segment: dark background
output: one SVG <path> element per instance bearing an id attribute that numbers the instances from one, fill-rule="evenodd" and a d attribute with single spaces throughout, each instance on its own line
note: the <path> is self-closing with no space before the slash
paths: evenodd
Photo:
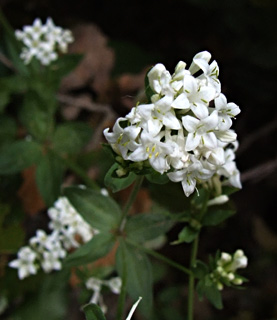
<path id="1" fill-rule="evenodd" d="M 214 0 L 128 1 L 121 0 L 113 1 L 67 1 L 1 0 L 0 4 L 4 13 L 14 28 L 20 28 L 26 24 L 31 24 L 36 17 L 40 17 L 43 22 L 50 15 L 57 25 L 69 28 L 81 23 L 95 23 L 109 39 L 112 47 L 119 43 L 127 44 L 124 56 L 120 55 L 121 50 L 116 57 L 115 73 L 141 71 L 144 65 L 162 62 L 172 72 L 178 60 L 184 60 L 189 64 L 193 56 L 199 51 L 208 50 L 219 65 L 222 91 L 230 102 L 234 102 L 240 106 L 241 110 L 234 125 L 241 146 L 238 151 L 237 160 L 238 167 L 242 173 L 243 189 L 232 197 L 238 210 L 237 215 L 220 228 L 206 232 L 203 236 L 200 256 L 219 249 L 232 252 L 241 247 L 249 257 L 249 268 L 244 274 L 250 281 L 247 285 L 247 289 L 239 292 L 234 290 L 227 291 L 224 295 L 225 311 L 208 311 L 209 319 L 273 320 L 277 318 L 277 220 L 276 216 L 277 178 L 277 151 L 276 147 L 277 107 L 276 93 L 277 89 L 277 1 L 261 0 L 218 1 Z M 136 48 L 140 53 L 138 61 L 130 48 Z M 178 282 L 178 275 L 169 275 L 172 282 Z M 177 248 L 173 255 L 178 256 L 180 253 Z M 208 319 L 206 315 L 198 319 Z"/>

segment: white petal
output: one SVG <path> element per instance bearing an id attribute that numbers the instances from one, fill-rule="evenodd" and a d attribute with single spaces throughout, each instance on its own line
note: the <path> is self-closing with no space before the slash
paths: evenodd
<path id="1" fill-rule="evenodd" d="M 185 149 L 185 151 L 191 151 L 195 149 L 200 143 L 201 139 L 201 136 L 196 133 L 189 133 L 187 137 Z"/>
<path id="2" fill-rule="evenodd" d="M 225 142 L 229 143 L 235 141 L 237 139 L 237 135 L 234 131 L 230 130 L 226 130 L 228 131 L 220 131 L 216 132 L 216 134 L 217 138 L 223 142 Z"/>
<path id="3" fill-rule="evenodd" d="M 214 133 L 210 132 L 211 133 L 207 133 L 201 137 L 203 137 L 203 140 L 204 146 L 208 148 L 209 149 L 215 149 L 217 146 L 217 139 Z"/>
<path id="4" fill-rule="evenodd" d="M 181 94 L 171 103 L 171 107 L 178 109 L 189 109 L 190 107 L 190 103 L 188 99 L 186 94 L 184 93 Z"/>
<path id="5" fill-rule="evenodd" d="M 196 184 L 196 180 L 194 178 L 187 176 L 186 177 L 182 182 L 183 192 L 184 190 L 184 192 L 187 197 L 194 192 Z"/>
<path id="6" fill-rule="evenodd" d="M 193 117 L 188 115 L 189 116 L 186 116 L 182 117 L 182 122 L 185 129 L 189 132 L 195 132 L 198 124 L 199 124 L 200 121 L 197 119 Z"/>
<path id="7" fill-rule="evenodd" d="M 211 115 L 204 119 L 202 122 L 204 125 L 204 127 L 206 131 L 211 131 L 209 130 L 215 129 L 216 125 L 217 127 L 218 121 L 218 114 L 217 110 L 216 110 L 212 112 Z"/>
<path id="8" fill-rule="evenodd" d="M 211 59 L 211 55 L 209 52 L 205 51 L 199 53 L 194 56 L 193 61 L 189 69 L 189 71 L 193 74 L 197 72 L 200 68 L 201 65 L 201 68 L 207 68 L 205 65 L 204 67 L 205 61 L 207 65 L 210 59 Z"/>
<path id="9" fill-rule="evenodd" d="M 204 118 L 208 117 L 209 113 L 208 109 L 206 105 L 201 103 L 195 103 L 191 105 L 191 109 L 196 116 L 200 119 L 204 119 Z"/>
<path id="10" fill-rule="evenodd" d="M 178 130 L 181 129 L 181 125 L 179 121 L 176 117 L 174 113 L 172 112 L 168 112 L 164 115 L 163 120 L 163 122 L 166 127 L 174 130 Z"/>

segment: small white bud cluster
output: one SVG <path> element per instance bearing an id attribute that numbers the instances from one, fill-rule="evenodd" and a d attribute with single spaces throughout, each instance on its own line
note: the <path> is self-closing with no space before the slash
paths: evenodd
<path id="1" fill-rule="evenodd" d="M 120 277 L 115 277 L 108 280 L 102 280 L 94 277 L 90 277 L 86 282 L 86 286 L 88 290 L 93 290 L 93 294 L 89 302 L 89 303 L 98 304 L 102 310 L 103 313 L 106 313 L 108 307 L 104 304 L 103 297 L 101 294 L 101 290 L 103 285 L 109 287 L 111 291 L 115 294 L 119 294 L 121 290 L 121 288 L 122 282 Z"/>
<path id="2" fill-rule="evenodd" d="M 221 85 L 218 78 L 219 70 L 216 60 L 209 64 L 212 55 L 206 51 L 195 54 L 192 64 L 187 70 L 185 62 L 179 61 L 172 76 L 163 64 L 157 64 L 148 72 L 149 87 L 152 93 L 150 104 L 142 104 L 132 108 L 129 114 L 117 120 L 113 128 L 113 132 L 109 132 L 109 128 L 104 130 L 104 134 L 114 151 L 124 159 L 138 163 L 147 162 L 153 169 L 162 174 L 166 173 L 172 182 L 181 182 L 185 195 L 189 196 L 196 189 L 196 183 L 207 180 L 216 175 L 225 177 L 231 185 L 241 189 L 240 174 L 234 161 L 235 157 L 234 151 L 237 147 L 236 134 L 231 128 L 233 118 L 240 113 L 240 109 L 235 103 L 228 103 L 225 95 L 221 93 Z M 126 173 L 124 169 L 117 174 L 121 176 Z"/>
<path id="3" fill-rule="evenodd" d="M 23 31 L 19 30 L 15 30 L 15 35 L 18 40 L 22 41 L 25 46 L 22 51 L 20 56 L 26 65 L 31 61 L 34 56 L 43 65 L 49 65 L 50 63 L 58 58 L 58 51 L 63 53 L 67 52 L 68 44 L 73 42 L 73 37 L 71 31 L 62 28 L 55 25 L 52 19 L 48 18 L 44 26 L 41 21 L 38 17 L 37 19 L 34 20 L 33 25 L 29 26 L 24 26 Z"/>
<path id="4" fill-rule="evenodd" d="M 46 234 L 46 232 L 42 230 L 37 230 L 36 235 L 29 240 L 29 246 L 24 246 L 19 250 L 17 258 L 9 263 L 10 267 L 18 269 L 18 275 L 21 280 L 32 274 L 36 274 L 40 266 L 46 274 L 54 270 L 60 270 L 62 267 L 61 260 L 65 258 L 67 254 L 67 250 L 71 248 L 76 248 L 80 246 L 80 242 L 76 241 L 78 236 L 82 242 L 88 242 L 96 232 L 83 219 L 80 215 L 71 205 L 66 197 L 61 197 L 55 202 L 54 206 L 47 211 L 50 218 L 49 228 L 52 230 L 52 234 Z"/>
<path id="5" fill-rule="evenodd" d="M 215 270 L 210 274 L 210 276 L 216 284 L 218 289 L 221 290 L 223 289 L 224 285 L 241 285 L 243 282 L 243 278 L 236 274 L 237 270 L 241 268 L 246 268 L 247 266 L 248 260 L 243 251 L 238 249 L 233 255 L 223 252 L 222 251 L 221 256 L 217 261 L 217 266 Z"/>

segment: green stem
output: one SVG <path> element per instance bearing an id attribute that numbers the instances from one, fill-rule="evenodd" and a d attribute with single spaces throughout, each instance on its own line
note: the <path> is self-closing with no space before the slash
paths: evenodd
<path id="1" fill-rule="evenodd" d="M 133 203 L 134 202 L 139 191 L 144 178 L 144 176 L 138 176 L 127 202 L 124 207 L 121 218 L 119 231 L 123 231 L 125 226 L 126 220 L 127 215 Z"/>
<path id="2" fill-rule="evenodd" d="M 161 254 L 154 251 L 150 249 L 143 247 L 143 246 L 133 242 L 126 238 L 126 242 L 127 242 L 141 250 L 159 260 L 164 262 L 169 265 L 189 275 L 190 275 L 194 274 L 189 269 L 170 259 Z"/>
<path id="3" fill-rule="evenodd" d="M 193 320 L 193 316 L 194 294 L 194 290 L 195 280 L 193 272 L 192 271 L 189 277 L 189 283 L 188 302 L 188 315 L 187 319 L 189 320 Z M 196 263 L 196 259 L 198 248 L 199 236 L 197 236 L 194 241 L 192 247 L 190 263 L 190 268 L 191 270 L 195 267 Z"/>

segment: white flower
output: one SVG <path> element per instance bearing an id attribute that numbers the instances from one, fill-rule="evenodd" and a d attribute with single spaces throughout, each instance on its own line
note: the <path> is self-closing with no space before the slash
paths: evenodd
<path id="1" fill-rule="evenodd" d="M 51 18 L 48 18 L 46 24 L 42 25 L 41 19 L 36 18 L 32 26 L 24 26 L 23 31 L 17 30 L 15 31 L 15 35 L 18 40 L 22 41 L 25 46 L 22 50 L 20 57 L 23 59 L 25 64 L 29 64 L 33 57 L 39 60 L 42 65 L 49 65 L 50 63 L 58 58 L 57 50 L 65 53 L 67 50 L 68 44 L 72 42 L 73 40 L 72 34 L 69 30 L 65 30 L 60 27 L 55 26 Z"/>
<path id="2" fill-rule="evenodd" d="M 226 99 L 225 95 L 221 94 L 216 98 L 215 99 L 215 107 L 218 112 L 219 120 L 218 127 L 220 131 L 224 131 L 228 130 L 231 126 L 232 122 L 231 118 L 236 116 L 236 115 L 240 113 L 240 109 L 236 104 L 232 103 L 227 103 L 227 99 Z"/>
<path id="3" fill-rule="evenodd" d="M 201 144 L 206 147 L 213 149 L 217 147 L 217 139 L 215 135 L 212 131 L 217 126 L 218 122 L 218 118 L 217 111 L 213 111 L 211 115 L 201 120 L 199 120 L 191 116 L 186 116 L 182 117 L 182 122 L 184 127 L 189 133 L 187 137 L 186 146 L 185 151 L 189 151 L 193 150 Z"/>
<path id="4" fill-rule="evenodd" d="M 35 264 L 35 261 L 37 256 L 35 252 L 29 247 L 25 246 L 20 249 L 18 253 L 18 259 L 11 261 L 9 264 L 10 267 L 19 269 L 18 270 L 18 275 L 20 279 L 23 279 L 32 274 L 36 274 L 37 272 L 37 268 Z"/>
<path id="5" fill-rule="evenodd" d="M 54 270 L 61 270 L 62 266 L 61 262 L 57 256 L 56 252 L 48 251 L 44 251 L 43 254 L 43 259 L 41 263 L 42 269 L 47 273 L 48 273 Z"/>
<path id="6" fill-rule="evenodd" d="M 160 141 L 159 137 L 152 137 L 148 132 L 142 131 L 140 139 L 141 143 L 134 152 L 129 155 L 128 160 L 138 162 L 143 161 L 148 159 L 150 164 L 154 169 L 162 174 L 170 168 L 166 158 L 167 155 L 170 154 L 173 149 L 172 146 L 169 145 Z"/>
<path id="7" fill-rule="evenodd" d="M 212 172 L 206 169 L 204 169 L 200 161 L 196 160 L 193 156 L 191 159 L 192 163 L 186 168 L 177 171 L 171 172 L 167 174 L 170 180 L 174 182 L 181 182 L 184 192 L 187 197 L 194 192 L 196 185 L 196 181 L 198 178 L 202 180 L 204 180 L 208 179 L 212 176 Z"/>

